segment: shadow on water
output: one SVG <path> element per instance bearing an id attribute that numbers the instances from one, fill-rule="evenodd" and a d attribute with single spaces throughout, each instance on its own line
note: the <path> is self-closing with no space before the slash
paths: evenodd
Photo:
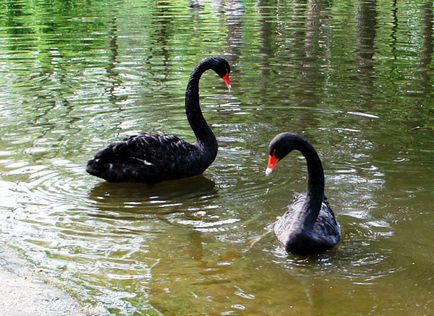
<path id="1" fill-rule="evenodd" d="M 194 199 L 208 199 L 216 196 L 217 192 L 214 181 L 213 181 L 201 175 L 194 177 L 164 182 L 152 185 L 140 183 L 119 183 L 101 182 L 95 185 L 89 192 L 89 198 L 95 202 L 98 209 L 103 210 L 111 210 L 142 213 L 153 213 L 158 212 L 157 208 L 169 208 L 178 206 L 187 201 L 191 201 Z"/>

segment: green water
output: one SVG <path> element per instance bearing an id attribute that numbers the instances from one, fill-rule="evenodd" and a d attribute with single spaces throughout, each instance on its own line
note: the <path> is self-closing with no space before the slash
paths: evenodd
<path id="1" fill-rule="evenodd" d="M 84 303 L 99 304 L 117 315 L 207 315 L 426 315 L 434 313 L 434 201 L 433 1 L 136 1 L 19 1 L 0 1 L 0 242 L 16 250 L 30 265 L 42 271 L 50 281 L 66 290 Z M 198 61 L 210 55 L 224 55 L 232 65 L 232 92 L 214 73 L 207 73 L 200 82 L 203 111 L 219 140 L 219 152 L 215 163 L 200 177 L 150 186 L 134 184 L 109 184 L 85 173 L 85 165 L 95 152 L 111 142 L 140 131 L 171 133 L 195 141 L 184 114 L 184 93 L 190 73 Z M 284 131 L 300 133 L 312 141 L 323 161 L 326 175 L 326 193 L 343 230 L 343 240 L 337 249 L 310 258 L 287 255 L 269 230 L 276 217 L 284 213 L 294 194 L 306 190 L 306 166 L 299 154 L 291 154 L 270 177 L 264 177 L 267 145 L 273 136 Z"/>

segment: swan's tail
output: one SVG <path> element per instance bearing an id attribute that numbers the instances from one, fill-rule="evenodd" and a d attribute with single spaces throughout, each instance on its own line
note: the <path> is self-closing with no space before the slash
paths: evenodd
<path id="1" fill-rule="evenodd" d="M 118 162 L 119 160 L 119 146 L 122 143 L 115 143 L 110 145 L 106 148 L 98 152 L 93 159 L 89 160 L 87 164 L 86 171 L 90 174 L 97 177 L 104 179 L 111 182 L 115 182 L 122 181 L 122 171 Z"/>

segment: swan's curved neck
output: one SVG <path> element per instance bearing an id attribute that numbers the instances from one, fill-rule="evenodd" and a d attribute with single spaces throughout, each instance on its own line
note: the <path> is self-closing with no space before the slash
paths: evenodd
<path id="1" fill-rule="evenodd" d="M 200 107 L 199 96 L 199 81 L 201 76 L 206 70 L 211 69 L 210 65 L 207 63 L 202 63 L 196 67 L 191 76 L 187 87 L 185 101 L 186 114 L 190 125 L 195 134 L 199 146 L 204 147 L 208 153 L 213 156 L 213 160 L 217 154 L 218 146 L 217 141 L 211 129 L 204 118 Z"/>
<path id="2" fill-rule="evenodd" d="M 302 138 L 299 138 L 295 143 L 295 148 L 301 152 L 305 158 L 307 163 L 308 177 L 308 183 L 306 199 L 302 207 L 302 211 L 304 214 L 304 226 L 311 229 L 313 226 L 319 214 L 324 197 L 324 173 L 321 161 L 316 151 L 311 144 Z"/>

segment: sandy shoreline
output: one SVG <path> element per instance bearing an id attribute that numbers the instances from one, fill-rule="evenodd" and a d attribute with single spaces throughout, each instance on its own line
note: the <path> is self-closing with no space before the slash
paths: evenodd
<path id="1" fill-rule="evenodd" d="M 17 316 L 23 316 L 27 315 L 38 316 L 75 315 L 79 316 L 90 315 L 108 315 L 101 309 L 97 309 L 90 307 L 85 307 L 80 304 L 73 298 L 61 290 L 49 284 L 43 280 L 42 276 L 28 268 L 23 260 L 18 258 L 13 252 L 0 245 L 0 309 L 2 315 Z"/>

